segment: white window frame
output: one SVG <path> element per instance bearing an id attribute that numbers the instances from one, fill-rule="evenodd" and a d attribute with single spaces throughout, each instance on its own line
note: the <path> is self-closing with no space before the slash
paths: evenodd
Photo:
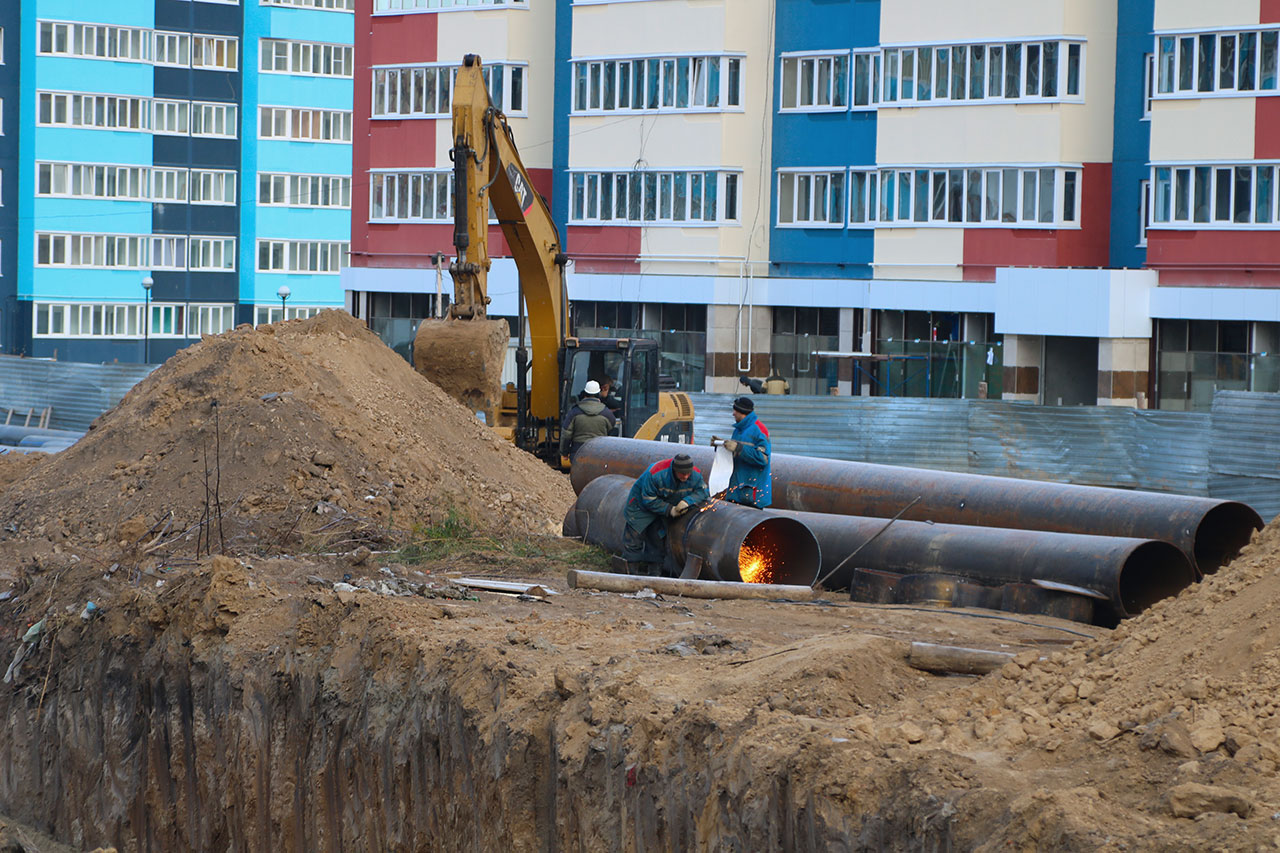
<path id="1" fill-rule="evenodd" d="M 346 44 L 267 38 L 261 38 L 259 42 L 259 69 L 260 73 L 345 79 L 352 79 L 354 75 L 354 46 Z M 311 70 L 319 64 L 321 71 Z M 337 74 L 332 70 L 337 67 Z"/>
<path id="2" fill-rule="evenodd" d="M 306 319 L 334 306 L 300 305 L 289 305 L 282 309 L 281 305 L 271 304 L 262 304 L 255 306 L 255 326 L 279 322 L 283 319 Z"/>
<path id="3" fill-rule="evenodd" d="M 1242 160 L 1238 161 L 1160 161 L 1151 164 L 1149 173 L 1151 222 L 1150 230 L 1280 231 L 1280 213 L 1277 196 L 1280 185 L 1280 160 Z M 1237 206 L 1242 183 L 1247 183 L 1248 197 L 1247 221 L 1240 221 Z M 1267 184 L 1265 218 L 1259 218 L 1260 186 Z M 1207 197 L 1202 218 L 1199 206 L 1203 189 Z M 1221 216 L 1220 202 L 1226 198 L 1226 217 Z M 1241 181 L 1241 169 L 1248 178 Z M 1225 194 L 1221 191 L 1225 173 Z M 1180 192 L 1180 185 L 1185 188 L 1185 196 Z M 1185 198 L 1185 208 L 1179 200 Z"/>
<path id="4" fill-rule="evenodd" d="M 39 19 L 37 26 L 37 54 L 41 56 L 61 56 L 88 59 L 150 64 L 152 53 L 152 35 L 149 29 L 108 24 Z M 89 46 L 86 36 L 92 37 L 93 45 Z M 46 47 L 46 32 L 50 43 Z M 98 39 L 99 32 L 103 38 Z"/>
<path id="5" fill-rule="evenodd" d="M 79 198 L 147 202 L 151 202 L 151 167 L 145 165 L 86 163 L 51 161 L 36 161 L 35 191 L 36 197 Z M 137 187 L 138 193 L 132 194 L 119 192 L 122 182 L 127 187 Z"/>
<path id="6" fill-rule="evenodd" d="M 191 67 L 191 42 L 192 34 L 183 32 L 155 31 L 153 35 L 154 40 L 153 53 L 153 63 L 158 66 L 183 67 Z M 170 52 L 177 52 L 177 57 L 170 56 Z"/>
<path id="7" fill-rule="evenodd" d="M 455 210 L 455 201 L 452 174 L 450 169 L 416 170 L 370 170 L 369 223 L 398 222 L 419 222 L 452 223 Z M 441 202 L 445 208 L 441 213 Z"/>
<path id="8" fill-rule="evenodd" d="M 351 144 L 353 119 L 353 112 L 349 110 L 339 110 L 261 105 L 259 109 L 258 139 L 333 144 Z M 321 135 L 294 135 L 294 129 L 304 124 L 320 129 Z M 328 127 L 331 134 L 336 125 L 338 133 L 337 138 L 323 136 L 324 128 Z M 277 126 L 283 126 L 283 133 L 276 133 Z"/>
<path id="9" fill-rule="evenodd" d="M 849 96 L 852 90 L 851 73 L 852 63 L 850 51 L 827 51 L 784 52 L 779 57 L 779 112 L 844 112 L 849 110 Z M 809 68 L 807 81 L 804 73 Z M 843 79 L 840 73 L 843 68 Z"/>
<path id="10" fill-rule="evenodd" d="M 375 120 L 415 118 L 445 118 L 450 116 L 457 71 L 456 65 L 437 63 L 375 66 L 371 74 L 371 118 Z M 528 63 L 503 61 L 484 65 L 483 70 L 491 99 L 502 112 L 510 116 L 524 116 L 528 114 L 529 84 Z M 514 98 L 519 78 L 519 101 Z M 433 90 L 428 100 L 428 79 Z"/>
<path id="11" fill-rule="evenodd" d="M 156 135 L 167 135 L 186 136 L 190 135 L 191 119 L 191 103 L 186 101 L 163 99 L 157 99 L 152 102 L 153 117 L 152 122 L 152 132 Z"/>
<path id="12" fill-rule="evenodd" d="M 1271 97 L 1280 95 L 1280 25 L 1272 24 L 1192 30 L 1161 30 L 1154 33 L 1153 54 L 1155 58 L 1156 78 L 1152 96 L 1154 100 L 1198 99 L 1205 98 Z M 1243 55 L 1240 49 L 1242 37 L 1249 37 L 1254 45 L 1250 86 L 1242 86 Z M 1229 45 L 1233 56 L 1232 67 L 1226 76 L 1221 62 L 1224 49 Z M 1212 52 L 1212 66 L 1207 73 L 1207 81 L 1202 81 L 1202 66 L 1206 57 L 1206 45 Z M 1264 63 L 1265 42 L 1271 42 L 1272 51 L 1269 81 Z M 1187 87 L 1182 87 L 1182 72 L 1185 66 L 1189 76 Z"/>
<path id="13" fill-rule="evenodd" d="M 719 168 L 687 168 L 683 169 L 611 170 L 577 170 L 570 173 L 570 198 L 569 223 L 574 224 L 659 227 L 704 228 L 740 224 L 742 171 Z M 676 203 L 682 187 L 684 195 L 683 213 Z M 708 218 L 708 206 L 714 206 L 714 217 Z"/>
<path id="14" fill-rule="evenodd" d="M 883 69 L 880 108 L 1037 103 L 1085 103 L 1088 49 L 1086 39 L 1069 36 L 1055 36 L 1035 39 L 975 40 L 883 45 L 880 49 Z M 1054 45 L 1056 72 L 1054 78 L 1055 94 L 1044 95 L 1043 67 L 1046 45 Z M 928 96 L 921 97 L 920 70 L 927 67 L 929 76 Z M 1072 52 L 1078 57 L 1075 80 L 1076 92 L 1070 93 Z M 974 50 L 981 50 L 981 81 L 976 84 Z M 964 70 L 957 87 L 954 71 L 956 59 L 963 59 Z M 1037 56 L 1035 78 L 1027 56 L 1033 50 Z M 1010 67 L 1011 48 L 1017 54 L 1016 68 Z M 1011 79 L 1017 85 L 1017 95 L 1008 95 Z M 1001 67 L 998 73 L 993 73 L 992 61 L 997 57 Z M 1034 78 L 1036 94 L 1027 94 Z M 999 94 L 993 95 L 992 81 L 997 83 Z M 908 81 L 908 64 L 912 70 Z"/>
<path id="15" fill-rule="evenodd" d="M 344 241 L 277 239 L 257 239 L 256 271 L 263 274 L 338 275 L 343 266 L 349 265 L 349 243 Z M 264 250 L 268 260 L 264 266 Z"/>
<path id="16" fill-rule="evenodd" d="M 351 176 L 290 173 L 259 172 L 257 204 L 261 206 L 325 209 L 351 209 Z M 339 204 L 302 202 L 301 199 L 316 196 L 327 196 L 332 200 L 336 194 Z M 268 190 L 264 199 L 263 184 L 264 180 L 268 182 Z"/>
<path id="17" fill-rule="evenodd" d="M 1151 181 L 1143 178 L 1140 182 L 1139 229 L 1137 248 L 1146 248 L 1148 244 L 1148 231 L 1151 225 L 1151 206 L 1150 201 Z"/>
<path id="18" fill-rule="evenodd" d="M 742 112 L 745 54 L 734 52 L 717 53 L 674 53 L 635 55 L 590 56 L 573 59 L 571 66 L 571 116 L 630 114 L 703 113 Z M 712 77 L 718 78 L 715 87 L 711 83 Z M 637 98 L 642 99 L 642 105 L 637 106 Z"/>
<path id="19" fill-rule="evenodd" d="M 331 11 L 353 13 L 355 0 L 260 0 L 260 5 L 267 6 L 301 8 L 322 11 Z"/>
<path id="20" fill-rule="evenodd" d="M 32 318 L 32 336 L 40 339 L 76 337 L 81 338 L 142 339 L 144 335 L 145 303 L 75 303 L 40 300 L 33 303 Z M 82 331 L 87 324 L 90 331 Z M 71 331 L 73 324 L 76 329 L 75 334 Z"/>
<path id="21" fill-rule="evenodd" d="M 236 204 L 236 172 L 232 170 L 191 169 L 188 181 L 190 204 L 231 206 Z"/>
<path id="22" fill-rule="evenodd" d="M 874 167 L 851 166 L 847 183 L 849 195 L 846 206 L 849 229 L 885 228 L 998 228 L 1031 230 L 1080 229 L 1082 225 L 1083 164 L 910 164 Z M 1047 183 L 1053 193 L 1047 218 L 1042 197 Z M 919 190 L 922 177 L 928 180 L 925 191 Z M 1010 176 L 1014 182 L 1014 190 L 1008 190 Z M 1073 219 L 1065 218 L 1068 209 L 1075 215 Z M 910 211 L 903 215 L 904 200 Z"/>
<path id="23" fill-rule="evenodd" d="M 779 168 L 776 174 L 777 224 L 778 228 L 841 229 L 845 226 L 846 178 L 848 169 L 844 167 Z M 826 211 L 819 217 L 819 208 Z"/>
<path id="24" fill-rule="evenodd" d="M 236 237 L 194 236 L 190 237 L 189 256 L 189 271 L 233 272 L 236 270 Z"/>
<path id="25" fill-rule="evenodd" d="M 94 130 L 147 133 L 151 131 L 151 99 L 144 97 L 84 92 L 62 92 L 46 90 L 37 90 L 37 126 L 71 127 Z M 136 115 L 138 121 L 136 126 L 128 123 L 120 123 L 122 106 L 130 116 Z M 103 123 L 86 123 L 84 119 L 87 113 L 93 116 L 103 115 Z M 49 118 L 45 120 L 46 106 Z M 114 116 L 114 124 L 109 120 Z M 61 113 L 63 120 L 58 120 Z"/>
<path id="26" fill-rule="evenodd" d="M 235 305 L 227 303 L 216 304 L 200 303 L 189 303 L 187 312 L 188 324 L 188 337 L 194 338 L 225 333 L 235 327 Z"/>
<path id="27" fill-rule="evenodd" d="M 191 67 L 195 69 L 229 71 L 239 71 L 239 38 L 232 36 L 224 36 L 193 34 L 191 44 Z"/>
<path id="28" fill-rule="evenodd" d="M 373 16 L 431 13 L 441 13 L 457 11 L 474 11 L 479 8 L 497 8 L 528 9 L 527 0 L 374 0 L 373 9 Z"/>
<path id="29" fill-rule="evenodd" d="M 218 102 L 201 102 L 197 101 L 190 104 L 190 135 L 194 137 L 234 139 L 238 138 L 238 107 L 236 103 Z"/>

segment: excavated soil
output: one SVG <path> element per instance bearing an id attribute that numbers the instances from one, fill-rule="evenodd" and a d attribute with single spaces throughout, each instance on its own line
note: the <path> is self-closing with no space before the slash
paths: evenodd
<path id="1" fill-rule="evenodd" d="M 131 390 L 117 407 L 100 418 L 82 441 L 40 466 L 0 496 L 0 514 L 18 538 L 40 537 L 174 549 L 186 544 L 192 554 L 209 539 L 232 554 L 290 549 L 324 540 L 356 539 L 374 545 L 393 539 L 392 530 L 438 524 L 455 514 L 488 531 L 555 532 L 573 496 L 567 478 L 495 436 L 468 411 L 419 375 L 363 325 L 345 312 L 327 311 L 311 319 L 257 328 L 243 327 L 184 349 Z"/>
<path id="2" fill-rule="evenodd" d="M 0 815 L 78 850 L 470 850 L 1259 850 L 1280 846 L 1280 626 L 1280 520 L 1266 528 L 1230 567 L 1111 631 L 1041 617 L 847 602 L 690 601 L 565 589 L 565 569 L 602 567 L 604 554 L 543 532 L 573 500 L 563 478 L 495 440 L 469 415 L 349 320 L 338 314 L 205 340 L 151 375 L 74 448 L 40 464 L 1 494 L 0 661 L 15 661 L 0 689 Z M 1015 652 L 1014 662 L 983 678 L 922 674 L 905 663 L 911 640 Z M 220 438 L 226 555 L 197 554 L 205 503 L 204 455 Z M 466 575 L 536 581 L 558 593 L 537 598 L 466 592 L 454 582 Z M 18 850 L 45 850 L 10 833 Z"/>

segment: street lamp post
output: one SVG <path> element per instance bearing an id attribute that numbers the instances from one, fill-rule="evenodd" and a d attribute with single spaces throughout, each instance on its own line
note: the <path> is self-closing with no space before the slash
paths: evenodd
<path id="1" fill-rule="evenodd" d="M 149 305 L 150 301 L 150 296 L 154 281 L 152 277 L 148 275 L 141 282 L 145 295 L 145 307 L 143 320 L 144 340 L 144 363 L 149 363 L 149 337 L 150 315 Z"/>
<path id="2" fill-rule="evenodd" d="M 286 285 L 282 285 L 277 289 L 277 294 L 281 300 L 282 304 L 282 314 L 281 321 L 283 322 L 286 318 L 286 306 L 287 300 L 291 294 L 290 288 Z"/>

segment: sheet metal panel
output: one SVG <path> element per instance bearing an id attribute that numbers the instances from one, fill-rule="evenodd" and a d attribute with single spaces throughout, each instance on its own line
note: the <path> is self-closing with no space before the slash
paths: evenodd
<path id="1" fill-rule="evenodd" d="M 14 408 L 24 412 L 29 408 L 41 409 L 51 407 L 49 427 L 84 432 L 95 418 L 116 405 L 128 390 L 154 369 L 155 365 L 109 364 L 94 364 L 25 358 L 14 356 L 0 356 L 0 409 Z M 21 422 L 15 412 L 14 422 Z M 0 423 L 5 414 L 0 411 Z"/>
<path id="2" fill-rule="evenodd" d="M 975 401 L 970 410 L 970 470 L 975 473 L 1078 484 L 1133 487 L 1135 483 L 1130 447 L 1133 424 L 1132 410 L 1103 407 L 1047 407 L 1013 403 Z"/>
<path id="3" fill-rule="evenodd" d="M 1280 394 L 1226 391 L 1215 394 L 1211 415 L 1211 436 L 1208 456 L 1209 468 L 1209 492 L 1211 496 L 1244 501 L 1254 507 L 1268 521 L 1280 513 Z"/>
<path id="4" fill-rule="evenodd" d="M 1135 428 L 1132 441 L 1132 464 L 1136 479 L 1135 487 L 1143 490 L 1171 492 L 1188 495 L 1209 496 L 1210 415 L 1206 413 L 1147 410 L 1135 412 Z"/>

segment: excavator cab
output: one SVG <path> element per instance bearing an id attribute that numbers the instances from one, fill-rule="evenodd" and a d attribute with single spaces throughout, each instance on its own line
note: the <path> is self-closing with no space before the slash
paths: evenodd
<path id="1" fill-rule="evenodd" d="M 578 401 L 587 380 L 611 385 L 605 401 L 617 417 L 616 434 L 621 436 L 686 443 L 692 442 L 692 408 L 685 394 L 661 393 L 659 385 L 659 350 L 656 341 L 642 338 L 585 338 L 569 337 L 561 350 L 561 417 Z M 674 419 L 672 414 L 686 411 L 683 419 Z"/>

